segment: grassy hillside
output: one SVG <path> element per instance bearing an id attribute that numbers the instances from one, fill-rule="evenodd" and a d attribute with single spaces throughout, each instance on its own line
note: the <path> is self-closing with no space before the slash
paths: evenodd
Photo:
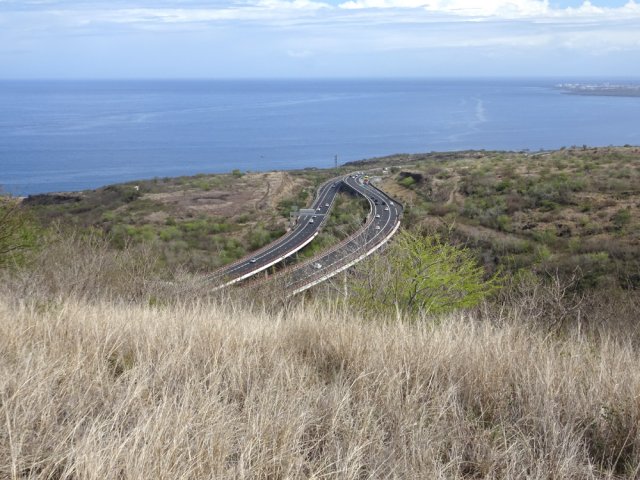
<path id="1" fill-rule="evenodd" d="M 235 260 L 282 236 L 290 226 L 289 217 L 292 208 L 303 208 L 311 203 L 320 183 L 336 174 L 330 171 L 306 170 L 293 172 L 247 173 L 236 172 L 228 175 L 199 175 L 192 177 L 156 179 L 109 186 L 90 191 L 30 196 L 23 203 L 33 211 L 44 226 L 56 225 L 60 228 L 103 235 L 115 249 L 122 249 L 127 245 L 145 245 L 156 253 L 159 261 L 168 269 L 185 268 L 191 271 L 209 271 Z M 318 249 L 338 242 L 363 222 L 366 211 L 358 200 L 344 193 L 338 200 L 334 214 L 320 238 L 302 254 L 308 256 Z"/>
<path id="2" fill-rule="evenodd" d="M 640 284 L 640 148 L 581 148 L 539 153 L 513 152 L 473 152 L 395 157 L 379 160 L 377 165 L 391 166 L 390 174 L 381 176 L 381 187 L 405 201 L 407 208 L 405 223 L 423 231 L 438 230 L 447 234 L 450 240 L 473 246 L 489 268 L 499 267 L 514 272 L 520 269 L 542 272 L 559 271 L 568 277 L 578 272 L 581 286 L 604 288 L 613 284 L 626 288 L 638 288 Z"/>
<path id="3" fill-rule="evenodd" d="M 636 478 L 640 473 L 640 337 L 636 325 L 602 323 L 594 329 L 572 327 L 563 335 L 554 335 L 516 310 L 503 310 L 501 315 L 460 314 L 415 322 L 389 322 L 371 317 L 363 318 L 342 307 L 341 301 L 298 304 L 274 313 L 248 309 L 227 298 L 218 303 L 177 304 L 160 308 L 119 302 L 63 300 L 42 305 L 14 301 L 4 293 L 0 298 L 0 478 L 121 479 L 232 478 L 327 478 L 342 479 L 383 478 Z"/>
<path id="4" fill-rule="evenodd" d="M 548 276 L 559 272 L 564 278 L 573 278 L 579 288 L 638 288 L 640 281 L 640 149 L 632 147 L 592 148 L 584 147 L 548 152 L 457 152 L 394 156 L 346 164 L 339 173 L 366 169 L 384 190 L 398 197 L 406 206 L 404 226 L 420 233 L 437 231 L 451 242 L 472 247 L 489 271 L 531 271 Z M 131 244 L 144 245 L 155 252 L 160 263 L 169 270 L 210 271 L 266 244 L 286 232 L 290 208 L 308 206 L 319 183 L 337 174 L 334 170 L 310 170 L 246 174 L 242 173 L 159 179 L 105 187 L 94 191 L 30 197 L 25 202 L 45 226 L 55 225 L 103 235 L 115 249 Z M 342 195 L 324 234 L 301 254 L 306 256 L 335 243 L 359 227 L 366 213 L 366 206 L 350 195 Z"/>

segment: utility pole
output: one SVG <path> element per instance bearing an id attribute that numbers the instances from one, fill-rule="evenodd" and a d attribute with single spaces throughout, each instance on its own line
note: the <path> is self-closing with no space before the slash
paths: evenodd
<path id="1" fill-rule="evenodd" d="M 338 166 L 338 155 L 336 154 L 334 158 L 335 169 L 337 170 Z"/>

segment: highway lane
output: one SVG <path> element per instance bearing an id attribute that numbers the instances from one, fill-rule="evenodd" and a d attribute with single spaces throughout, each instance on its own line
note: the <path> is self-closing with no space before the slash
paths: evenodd
<path id="1" fill-rule="evenodd" d="M 325 182 L 317 191 L 315 199 L 311 207 L 315 210 L 315 214 L 300 216 L 294 228 L 284 236 L 257 251 L 252 253 L 233 263 L 218 270 L 207 277 L 208 281 L 216 284 L 218 289 L 235 283 L 258 273 L 281 261 L 299 250 L 315 238 L 329 213 L 342 184 L 342 178 L 338 177 Z"/>
<path id="2" fill-rule="evenodd" d="M 284 278 L 285 289 L 293 294 L 298 293 L 309 287 L 327 279 L 352 265 L 384 244 L 397 230 L 402 212 L 402 206 L 373 186 L 361 184 L 361 176 L 349 176 L 344 178 L 344 183 L 361 195 L 369 199 L 372 210 L 368 221 L 363 228 L 338 247 L 328 251 L 302 265 L 289 269 Z"/>

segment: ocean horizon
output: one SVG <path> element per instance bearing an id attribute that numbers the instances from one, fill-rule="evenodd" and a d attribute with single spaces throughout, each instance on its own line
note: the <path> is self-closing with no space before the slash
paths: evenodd
<path id="1" fill-rule="evenodd" d="M 0 81 L 0 188 L 13 195 L 91 189 L 108 184 L 157 177 L 229 172 L 234 169 L 258 171 L 332 167 L 336 154 L 340 163 L 394 154 L 465 150 L 545 150 L 578 145 L 598 146 L 640 144 L 637 120 L 640 109 L 640 98 L 566 94 L 555 86 L 559 83 L 600 81 L 598 79 L 493 79 L 471 80 L 440 79 L 368 80 L 166 80 Z"/>

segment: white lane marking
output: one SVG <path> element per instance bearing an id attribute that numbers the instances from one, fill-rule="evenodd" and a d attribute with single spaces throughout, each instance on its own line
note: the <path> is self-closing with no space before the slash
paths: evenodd
<path id="1" fill-rule="evenodd" d="M 302 225 L 302 228 L 294 229 L 288 236 L 284 236 L 277 240 L 269 247 L 269 245 L 265 246 L 266 250 L 255 252 L 253 256 L 249 255 L 244 257 L 228 267 L 221 272 L 212 274 L 208 279 L 213 280 L 227 276 L 242 268 L 246 267 L 246 265 L 252 258 L 261 259 L 281 249 L 304 232 L 308 225 L 307 222 L 309 215 L 306 215 L 299 218 L 304 219 L 297 225 Z M 316 201 L 317 205 L 313 205 L 314 210 L 319 205 L 326 204 L 326 197 L 327 189 L 329 189 L 328 184 L 323 187 L 323 191 Z M 331 205 L 333 205 L 333 199 Z"/>
<path id="2" fill-rule="evenodd" d="M 344 240 L 340 244 L 336 245 L 325 252 L 321 258 L 325 258 L 340 249 L 345 248 L 356 239 L 362 237 L 366 232 L 369 227 L 375 220 L 374 210 L 375 208 L 374 204 L 370 197 L 355 189 L 354 190 L 369 202 L 370 210 L 368 215 L 368 219 L 362 227 L 350 237 Z M 317 257 L 312 258 L 303 263 L 280 272 L 276 276 L 296 275 L 295 272 L 302 271 L 317 260 Z M 344 183 L 353 188 L 353 186 L 348 183 L 346 176 L 343 180 Z M 271 277 L 272 280 L 275 277 Z"/>
<path id="3" fill-rule="evenodd" d="M 315 239 L 319 232 L 317 231 L 298 248 L 298 249 L 288 253 L 274 260 L 268 264 L 261 267 L 255 270 L 252 270 L 244 275 L 223 284 L 219 285 L 212 289 L 212 291 L 216 291 L 220 289 L 224 288 L 239 282 L 256 274 L 261 272 L 278 263 L 286 258 L 291 254 L 297 251 L 305 246 Z"/>
<path id="4" fill-rule="evenodd" d="M 352 251 L 350 251 L 344 256 L 326 265 L 325 269 L 329 268 L 343 260 L 350 255 L 354 254 L 359 249 L 369 244 L 374 243 L 374 240 L 385 231 L 391 220 L 391 216 L 389 216 L 386 221 L 384 226 L 380 230 L 376 230 L 373 236 L 369 239 L 366 238 L 369 229 L 361 234 L 365 236 L 365 243 L 363 245 Z M 347 249 L 350 243 L 357 243 L 358 238 L 354 238 L 353 241 L 343 247 Z M 319 263 L 329 255 L 325 255 L 316 259 Z M 308 275 L 306 278 L 313 276 L 314 275 Z M 299 282 L 304 280 L 304 279 L 297 281 Z"/>
<path id="5" fill-rule="evenodd" d="M 376 230 L 373 236 L 369 239 L 367 239 L 368 229 L 361 233 L 357 238 L 353 238 L 350 242 L 346 244 L 343 248 L 347 249 L 350 244 L 355 244 L 359 239 L 359 237 L 364 236 L 365 241 L 364 246 L 373 242 L 380 235 L 385 231 L 391 220 L 391 214 L 389 214 L 384 225 L 380 230 Z M 347 257 L 357 251 L 357 249 L 349 252 L 344 256 L 331 263 L 327 264 L 324 270 L 342 261 Z M 336 252 L 331 252 L 326 254 L 321 257 L 316 258 L 316 262 L 322 262 L 324 259 L 325 263 L 327 257 Z M 312 277 L 314 272 L 312 274 L 287 286 L 289 287 L 306 279 Z M 386 197 L 382 196 L 379 192 L 371 192 L 376 194 L 379 199 L 386 201 Z M 367 198 L 362 192 L 357 192 L 359 193 Z M 374 206 L 374 215 L 377 210 Z"/>
<path id="6" fill-rule="evenodd" d="M 314 281 L 295 290 L 286 298 L 289 298 L 310 288 L 329 279 L 359 262 L 373 253 L 380 248 L 392 238 L 400 227 L 401 222 L 398 220 L 394 228 L 389 235 L 373 248 L 364 254 L 354 260 L 334 271 Z"/>
<path id="7" fill-rule="evenodd" d="M 252 270 L 242 276 L 225 283 L 214 288 L 214 291 L 238 282 L 258 273 L 281 261 L 296 252 L 303 248 L 313 240 L 320 232 L 320 228 L 324 223 L 324 219 L 319 224 L 312 236 L 301 244 L 290 250 L 283 256 L 268 264 Z M 210 280 L 222 278 L 246 266 L 247 262 L 246 258 L 261 258 L 274 253 L 286 246 L 309 226 L 306 222 L 309 215 L 304 215 L 303 227 L 293 236 L 286 237 L 286 241 L 284 243 L 280 241 L 267 250 L 264 250 L 260 256 L 246 257 L 240 261 L 231 269 L 218 276 L 208 279 Z M 332 194 L 332 199 L 330 204 L 326 211 L 329 212 L 335 202 L 337 195 L 337 190 L 332 192 L 329 183 L 325 184 L 324 193 L 317 199 L 321 200 L 320 205 L 325 204 L 327 200 L 326 195 L 328 193 Z M 283 236 L 278 240 L 284 240 Z"/>

